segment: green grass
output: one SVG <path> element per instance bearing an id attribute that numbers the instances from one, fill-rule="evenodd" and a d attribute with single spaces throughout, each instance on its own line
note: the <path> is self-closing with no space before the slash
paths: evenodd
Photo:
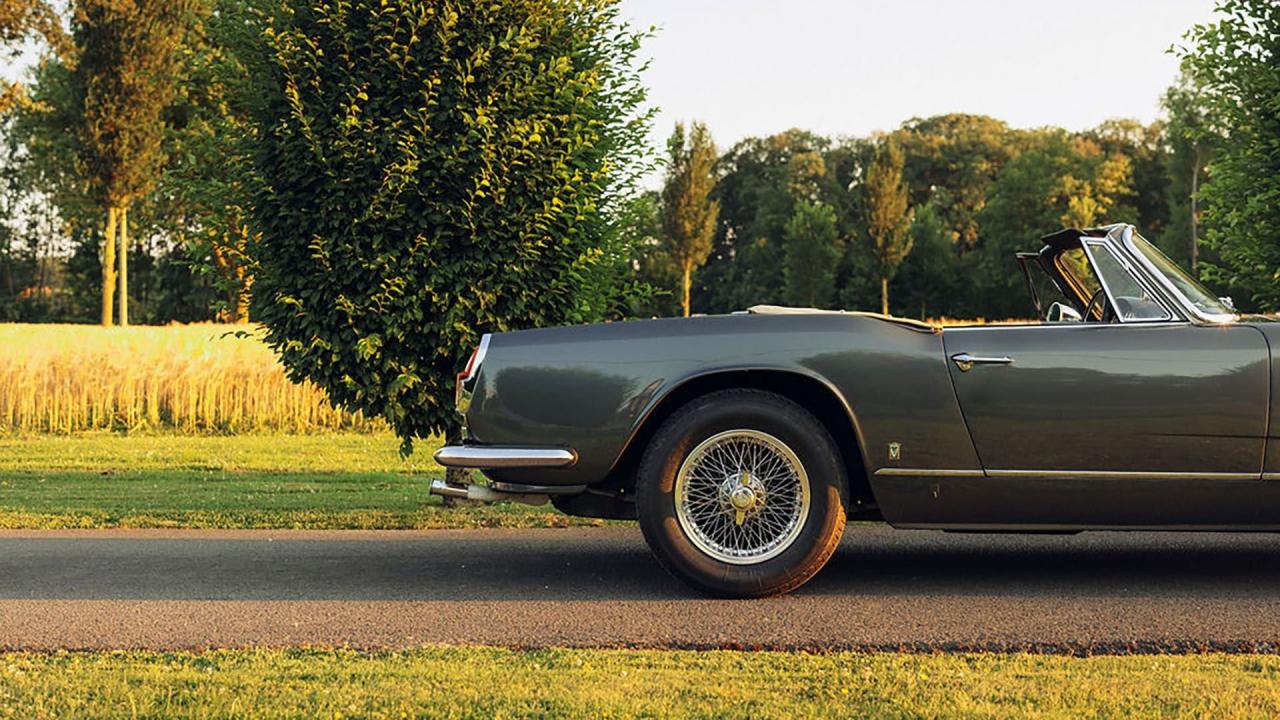
<path id="1" fill-rule="evenodd" d="M 887 718 L 940 717 L 990 718 L 1169 717 L 1260 718 L 1280 715 L 1280 657 L 1212 655 L 1072 658 L 1028 655 L 978 655 L 824 654 L 595 650 L 516 651 L 488 648 L 438 648 L 368 654 L 347 651 L 291 650 L 218 651 L 198 654 L 82 653 L 0 655 L 0 718 L 229 717 L 307 718 L 504 717 L 564 717 Z"/>
<path id="2" fill-rule="evenodd" d="M 198 527 L 207 528 L 394 528 L 539 527 L 594 523 L 589 520 L 575 520 L 547 506 L 464 504 L 448 509 L 426 491 L 430 480 L 443 472 L 430 458 L 439 442 L 419 442 L 411 459 L 400 459 L 397 439 L 389 434 L 190 436 L 98 434 L 63 436 L 0 437 L 0 528 Z"/>

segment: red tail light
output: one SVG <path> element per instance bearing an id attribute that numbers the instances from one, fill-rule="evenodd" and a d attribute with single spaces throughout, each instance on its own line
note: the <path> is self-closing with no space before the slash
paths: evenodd
<path id="1" fill-rule="evenodd" d="M 470 357 L 462 372 L 458 373 L 456 380 L 455 397 L 455 406 L 459 411 L 464 413 L 469 406 L 470 393 L 466 386 L 470 382 L 477 376 L 488 349 L 491 334 L 484 334 L 479 344 Z"/>

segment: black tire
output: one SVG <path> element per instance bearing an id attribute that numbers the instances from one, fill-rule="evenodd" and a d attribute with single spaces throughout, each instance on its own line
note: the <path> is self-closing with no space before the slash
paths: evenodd
<path id="1" fill-rule="evenodd" d="M 639 522 L 648 545 L 668 572 L 700 591 L 718 597 L 753 598 L 787 593 L 805 583 L 825 565 L 839 544 L 846 521 L 842 495 L 847 480 L 842 458 L 824 425 L 802 407 L 776 394 L 755 390 L 726 390 L 710 394 L 689 402 L 663 423 L 645 450 L 637 476 L 636 502 Z M 744 429 L 765 433 L 785 444 L 802 464 L 809 484 L 809 511 L 799 532 L 783 552 L 753 564 L 731 564 L 704 551 L 691 540 L 677 517 L 675 490 L 676 477 L 684 461 L 700 443 L 722 432 Z"/>

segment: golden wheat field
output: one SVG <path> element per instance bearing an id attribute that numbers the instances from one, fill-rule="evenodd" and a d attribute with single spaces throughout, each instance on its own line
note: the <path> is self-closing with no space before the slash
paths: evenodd
<path id="1" fill-rule="evenodd" d="M 0 432 L 67 433 L 89 430 L 144 431 L 173 431 L 189 433 L 310 432 L 337 430 L 385 430 L 383 423 L 332 407 L 322 390 L 308 383 L 291 383 L 272 351 L 259 338 L 259 331 L 248 326 L 249 337 L 237 337 L 233 326 L 209 324 L 114 328 L 92 326 L 0 324 Z"/>

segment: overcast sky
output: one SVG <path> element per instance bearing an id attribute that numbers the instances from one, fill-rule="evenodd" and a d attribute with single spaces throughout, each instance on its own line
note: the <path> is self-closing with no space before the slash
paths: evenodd
<path id="1" fill-rule="evenodd" d="M 722 149 L 745 137 L 799 127 L 830 135 L 863 135 L 896 127 L 908 118 L 950 112 L 984 113 L 1019 127 L 1054 125 L 1079 131 L 1111 117 L 1132 117 L 1148 123 L 1159 115 L 1158 97 L 1177 75 L 1177 59 L 1166 52 L 1192 25 L 1213 19 L 1212 0 L 622 0 L 623 15 L 639 26 L 659 28 L 646 48 L 652 63 L 645 81 L 659 110 L 654 140 L 665 138 L 676 120 L 705 120 Z"/>

